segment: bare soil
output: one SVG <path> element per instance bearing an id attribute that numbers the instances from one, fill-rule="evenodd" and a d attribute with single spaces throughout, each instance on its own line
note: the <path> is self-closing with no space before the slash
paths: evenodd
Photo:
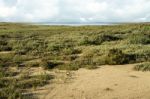
<path id="1" fill-rule="evenodd" d="M 69 73 L 65 72 L 61 74 L 63 75 L 67 75 L 69 80 L 67 80 L 63 82 L 59 83 L 52 83 L 39 90 L 36 92 L 40 99 L 150 99 L 150 72 L 148 72 L 134 71 L 133 68 L 134 65 L 119 65 L 117 66 L 101 66 L 100 68 L 93 70 L 81 69 L 77 71 Z M 61 78 L 60 79 L 64 76 L 59 76 Z"/>

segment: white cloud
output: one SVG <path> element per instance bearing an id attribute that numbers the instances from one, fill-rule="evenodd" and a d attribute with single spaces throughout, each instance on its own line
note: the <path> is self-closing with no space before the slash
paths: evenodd
<path id="1" fill-rule="evenodd" d="M 24 21 L 36 21 L 44 19 L 51 18 L 55 16 L 59 13 L 57 5 L 57 0 L 53 1 L 54 0 L 31 0 L 33 1 L 29 0 L 18 0 L 17 4 L 17 8 L 19 8 L 16 13 L 16 17 L 18 16 L 22 19 L 20 20 L 25 19 Z"/>
<path id="2" fill-rule="evenodd" d="M 2 1 L 3 0 L 0 0 L 0 17 L 5 17 L 12 16 L 16 10 L 16 7 L 15 6 L 11 7 L 4 4 L 6 3 Z"/>
<path id="3" fill-rule="evenodd" d="M 30 21 L 34 22 L 43 21 L 83 21 L 81 22 L 102 21 L 104 22 L 109 21 L 150 21 L 150 1 L 148 0 L 99 0 L 0 0 L 0 21 L 25 21 L 30 22 Z"/>

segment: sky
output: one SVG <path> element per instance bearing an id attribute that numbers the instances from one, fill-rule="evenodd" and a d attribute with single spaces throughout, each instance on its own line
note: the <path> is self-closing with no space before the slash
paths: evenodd
<path id="1" fill-rule="evenodd" d="M 150 22 L 150 0 L 0 0 L 0 22 Z"/>

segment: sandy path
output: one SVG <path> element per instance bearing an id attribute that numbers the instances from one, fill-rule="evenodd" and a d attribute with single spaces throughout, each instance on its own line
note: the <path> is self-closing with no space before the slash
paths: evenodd
<path id="1" fill-rule="evenodd" d="M 6 54 L 15 53 L 15 51 L 0 51 L 0 54 Z"/>
<path id="2" fill-rule="evenodd" d="M 43 91 L 45 92 L 45 96 L 41 97 L 41 99 L 150 99 L 150 72 L 142 72 L 134 71 L 132 70 L 133 66 L 134 65 L 125 65 L 123 66 L 104 66 L 98 69 L 93 70 L 81 69 L 75 72 L 75 77 L 72 82 L 68 83 L 60 84 L 54 84 L 47 86 L 47 91 Z"/>

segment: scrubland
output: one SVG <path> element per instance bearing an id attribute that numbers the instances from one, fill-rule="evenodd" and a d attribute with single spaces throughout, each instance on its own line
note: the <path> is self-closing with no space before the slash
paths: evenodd
<path id="1" fill-rule="evenodd" d="M 77 70 L 81 68 L 94 69 L 98 68 L 105 65 L 113 65 L 138 64 L 133 67 L 133 70 L 144 71 L 150 71 L 150 23 L 127 24 L 104 26 L 56 26 L 40 25 L 36 25 L 17 23 L 0 23 L 0 98 L 5 99 L 9 98 L 10 99 L 23 98 L 27 98 L 26 92 L 32 89 L 36 89 L 37 87 L 41 87 L 52 82 L 50 81 L 55 77 L 49 73 L 42 73 L 34 75 L 31 73 L 33 68 L 40 68 L 44 71 L 53 71 L 54 69 L 71 71 L 69 70 Z"/>

